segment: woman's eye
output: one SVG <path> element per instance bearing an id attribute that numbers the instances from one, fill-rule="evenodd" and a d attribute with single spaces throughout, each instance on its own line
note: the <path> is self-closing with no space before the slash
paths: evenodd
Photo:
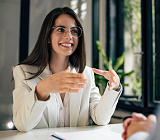
<path id="1" fill-rule="evenodd" d="M 73 30 L 72 31 L 73 34 L 78 34 L 78 30 L 75 29 Z"/>
<path id="2" fill-rule="evenodd" d="M 56 30 L 59 32 L 65 32 L 64 28 L 60 28 Z"/>

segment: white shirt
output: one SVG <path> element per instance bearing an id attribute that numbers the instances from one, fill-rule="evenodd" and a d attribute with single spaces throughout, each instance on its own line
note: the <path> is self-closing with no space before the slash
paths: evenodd
<path id="1" fill-rule="evenodd" d="M 137 132 L 130 136 L 127 140 L 145 140 L 149 137 L 149 133 L 148 133 L 144 131 L 140 131 L 138 132 Z"/>
<path id="2" fill-rule="evenodd" d="M 61 97 L 59 93 L 56 93 L 57 108 L 57 110 L 59 110 L 57 113 L 57 127 L 69 127 L 70 125 L 70 104 L 69 97 L 69 93 L 66 93 L 64 98 L 63 103 Z"/>

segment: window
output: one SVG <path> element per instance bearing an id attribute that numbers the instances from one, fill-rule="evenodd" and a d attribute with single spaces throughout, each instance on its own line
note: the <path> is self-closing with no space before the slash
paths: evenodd
<path id="1" fill-rule="evenodd" d="M 141 70 L 142 62 L 142 56 L 143 54 L 141 46 L 142 46 L 142 41 L 141 35 L 142 37 L 141 31 L 142 27 L 141 26 L 141 0 L 134 0 L 130 1 L 128 0 L 124 0 L 124 48 L 126 55 L 124 64 L 124 68 L 125 72 L 129 72 L 133 70 L 134 70 L 134 73 L 130 76 L 126 76 L 124 79 L 124 83 L 127 84 L 128 84 L 128 86 L 124 86 L 124 95 L 130 96 L 134 97 L 137 101 L 141 101 L 142 91 L 142 68 Z"/>
<path id="2" fill-rule="evenodd" d="M 92 65 L 92 38 L 92 18 L 91 14 L 92 10 L 91 4 L 92 4 L 91 0 L 71 0 L 70 3 L 71 7 L 76 13 L 80 18 L 83 25 L 85 37 L 86 50 L 87 54 L 87 65 L 90 66 Z"/>
<path id="3" fill-rule="evenodd" d="M 151 113 L 153 110 L 156 104 L 160 102 L 160 73 L 159 75 L 160 67 L 160 42 L 160 27 L 159 29 L 160 21 L 159 17 L 160 15 L 160 11 L 158 7 L 160 6 L 160 2 L 157 0 L 125 0 L 115 1 L 111 0 L 107 2 L 107 34 L 106 39 L 107 41 L 106 46 L 106 50 L 107 56 L 111 58 L 114 62 L 119 56 L 121 56 L 124 51 L 126 54 L 123 67 L 125 72 L 129 72 L 134 69 L 134 73 L 132 75 L 124 77 L 121 82 L 130 85 L 124 86 L 124 90 L 122 96 L 121 96 L 118 104 L 118 108 L 128 109 L 131 111 L 139 111 L 143 113 Z"/>

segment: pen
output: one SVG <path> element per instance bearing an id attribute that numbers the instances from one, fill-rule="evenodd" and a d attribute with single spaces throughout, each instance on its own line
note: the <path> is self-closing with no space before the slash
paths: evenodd
<path id="1" fill-rule="evenodd" d="M 51 135 L 51 136 L 56 138 L 60 140 L 64 140 L 54 135 Z"/>

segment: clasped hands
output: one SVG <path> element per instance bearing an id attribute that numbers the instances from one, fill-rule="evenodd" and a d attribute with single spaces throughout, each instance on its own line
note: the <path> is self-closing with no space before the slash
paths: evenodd
<path id="1" fill-rule="evenodd" d="M 122 138 L 125 140 L 135 133 L 137 132 L 144 131 L 149 133 L 149 132 L 155 128 L 156 124 L 156 116 L 152 114 L 147 117 L 140 113 L 132 113 L 132 118 L 127 118 L 123 123 L 123 127 L 124 131 L 122 135 Z"/>
<path id="2" fill-rule="evenodd" d="M 66 93 L 64 92 L 76 93 L 80 92 L 80 88 L 84 88 L 86 87 L 87 79 L 84 78 L 84 74 L 78 73 L 71 73 L 70 70 L 70 66 L 67 66 L 69 67 L 65 70 L 59 73 L 54 74 L 50 76 L 49 76 L 41 81 L 37 84 L 36 89 L 37 98 L 40 100 L 46 100 L 49 98 L 49 94 L 52 93 Z M 109 80 L 109 88 L 108 90 L 116 89 L 119 87 L 120 81 L 119 77 L 118 76 L 114 70 L 105 71 L 93 68 L 93 72 L 97 74 L 102 75 L 107 79 Z"/>

